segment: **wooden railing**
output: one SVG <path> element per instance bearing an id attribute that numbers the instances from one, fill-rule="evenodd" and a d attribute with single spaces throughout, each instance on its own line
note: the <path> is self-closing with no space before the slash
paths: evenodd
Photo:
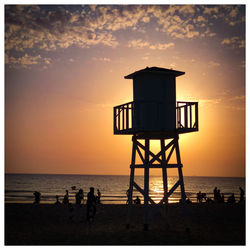
<path id="1" fill-rule="evenodd" d="M 138 130 L 139 130 L 139 124 L 136 124 L 135 117 L 135 109 L 139 109 L 137 111 L 137 115 L 140 110 L 140 106 L 138 102 L 136 107 L 136 102 L 131 102 L 113 107 L 114 123 L 114 134 L 132 134 Z M 176 108 L 176 128 L 178 132 L 183 133 L 195 131 L 198 131 L 198 102 L 188 102 L 178 101 Z M 155 113 L 159 113 L 159 110 L 155 110 L 154 109 Z M 155 109 L 159 109 L 157 105 L 155 105 Z"/>
<path id="2" fill-rule="evenodd" d="M 123 131 L 128 131 L 134 128 L 133 124 L 134 118 L 134 102 L 131 102 L 124 104 L 114 107 L 114 132 Z"/>
<path id="3" fill-rule="evenodd" d="M 198 102 L 189 102 L 177 101 L 176 114 L 176 128 L 181 131 L 182 130 L 191 130 L 198 131 Z"/>

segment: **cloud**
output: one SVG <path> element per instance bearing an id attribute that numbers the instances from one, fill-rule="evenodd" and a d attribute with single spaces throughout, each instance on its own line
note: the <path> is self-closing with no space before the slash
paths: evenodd
<path id="1" fill-rule="evenodd" d="M 11 67 L 16 68 L 30 68 L 30 66 L 40 64 L 47 66 L 52 63 L 50 58 L 42 58 L 41 55 L 33 56 L 31 56 L 26 53 L 24 56 L 18 58 L 11 56 L 10 58 L 7 53 L 6 55 L 5 53 L 5 64 L 9 64 Z"/>
<path id="2" fill-rule="evenodd" d="M 202 16 L 198 16 L 196 20 L 198 21 L 196 22 L 207 22 L 207 20 Z"/>
<path id="3" fill-rule="evenodd" d="M 130 40 L 128 43 L 128 47 L 133 48 L 137 48 L 139 49 L 144 48 L 148 48 L 154 50 L 165 50 L 169 48 L 174 46 L 174 43 L 162 43 L 150 44 L 150 43 L 146 41 L 143 41 L 140 39 L 136 40 Z"/>
<path id="4" fill-rule="evenodd" d="M 213 61 L 209 61 L 209 64 L 208 62 L 209 67 L 219 67 L 220 65 L 220 63 Z"/>
<path id="5" fill-rule="evenodd" d="M 150 49 L 155 50 L 165 50 L 171 47 L 174 47 L 174 43 L 170 42 L 172 43 L 168 43 L 162 44 L 163 43 L 151 44 L 149 47 Z"/>
<path id="6" fill-rule="evenodd" d="M 210 104 L 217 104 L 221 102 L 223 100 L 219 98 L 216 99 L 200 99 L 199 102 L 200 103 L 203 105 Z"/>
<path id="7" fill-rule="evenodd" d="M 157 19 L 159 25 L 158 30 L 165 33 L 174 38 L 185 39 L 191 39 L 198 38 L 211 37 L 216 35 L 215 33 L 207 29 L 207 24 L 211 14 L 212 13 L 216 12 L 216 10 L 211 10 L 209 15 L 209 10 L 205 11 L 206 16 L 201 9 L 201 7 L 190 5 L 186 5 L 184 6 L 175 6 L 166 10 L 164 9 L 159 9 L 158 11 L 154 11 L 153 14 Z"/>
<path id="8" fill-rule="evenodd" d="M 118 46 L 118 42 L 112 32 L 119 30 L 129 28 L 136 30 L 138 29 L 138 24 L 150 22 L 151 18 L 155 18 L 159 26 L 157 30 L 168 33 L 171 37 L 191 39 L 197 37 L 202 38 L 206 36 L 214 36 L 216 33 L 206 32 L 206 25 L 209 15 L 223 13 L 223 11 L 218 11 L 223 7 L 200 7 L 193 5 L 162 5 L 130 5 L 118 6 L 104 5 L 106 6 L 96 5 L 84 6 L 75 11 L 70 11 L 61 6 L 58 7 L 53 10 L 49 10 L 44 7 L 24 5 L 10 6 L 7 5 L 5 19 L 6 27 L 5 38 L 6 50 L 14 49 L 20 51 L 36 46 L 40 49 L 49 51 L 58 48 L 67 48 L 73 45 L 83 48 L 99 44 L 112 47 Z M 239 19 L 239 7 L 232 7 L 228 8 L 224 8 L 228 13 L 228 22 L 233 22 Z"/>
<path id="9" fill-rule="evenodd" d="M 131 32 L 141 32 L 147 34 L 146 27 L 149 27 L 148 23 L 153 24 L 156 31 L 164 34 L 173 39 L 202 39 L 206 37 L 213 37 L 217 35 L 213 30 L 213 20 L 221 19 L 225 23 L 230 26 L 235 26 L 245 21 L 245 17 L 242 13 L 241 7 L 236 5 L 221 5 L 215 6 L 193 5 L 100 5 L 80 6 L 76 8 L 70 8 L 66 6 L 53 6 L 49 8 L 45 5 L 38 6 L 34 5 L 5 5 L 5 51 L 9 57 L 18 54 L 20 58 L 32 51 L 37 51 L 37 55 L 44 51 L 54 51 L 58 49 L 66 49 L 73 46 L 81 48 L 87 48 L 99 45 L 114 48 L 119 45 L 116 35 L 121 30 L 128 30 Z M 140 41 L 135 44 L 131 43 L 130 47 L 137 47 L 163 50 L 174 46 L 174 43 L 165 43 L 151 44 Z M 241 48 L 245 46 L 242 40 L 237 46 Z"/>
<path id="10" fill-rule="evenodd" d="M 245 48 L 245 40 L 240 38 L 241 37 L 235 36 L 230 38 L 225 38 L 221 41 L 221 45 L 223 45 L 227 46 L 231 48 Z"/>
<path id="11" fill-rule="evenodd" d="M 230 101 L 245 101 L 245 95 L 240 95 L 242 96 L 235 96 L 231 98 L 230 97 Z"/>
<path id="12" fill-rule="evenodd" d="M 217 7 L 204 7 L 203 9 L 203 13 L 204 15 L 209 14 L 207 15 L 218 14 L 219 12 L 219 6 L 215 6 Z"/>
<path id="13" fill-rule="evenodd" d="M 111 59 L 106 57 L 98 57 L 100 58 L 93 57 L 92 60 L 96 61 L 109 62 L 111 61 Z"/>
<path id="14" fill-rule="evenodd" d="M 118 43 L 111 33 L 106 30 L 102 31 L 96 30 L 94 26 L 96 22 L 91 23 L 91 19 L 88 15 L 84 16 L 79 12 L 72 13 L 65 9 L 59 8 L 54 11 L 41 10 L 38 6 L 13 6 L 15 7 L 6 6 L 6 17 L 5 48 L 7 51 L 13 49 L 17 51 L 24 51 L 24 49 L 28 49 L 36 47 L 49 51 L 58 48 L 67 48 L 73 45 L 85 48 L 94 45 L 101 44 L 108 46 L 115 47 Z"/>

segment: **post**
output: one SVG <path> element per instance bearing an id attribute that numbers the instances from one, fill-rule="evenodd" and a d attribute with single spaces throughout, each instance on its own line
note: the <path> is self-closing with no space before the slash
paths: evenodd
<path id="1" fill-rule="evenodd" d="M 118 130 L 120 130 L 120 106 L 118 109 L 118 120 L 117 118 L 118 122 Z"/>
<path id="2" fill-rule="evenodd" d="M 125 106 L 123 104 L 122 109 L 122 128 L 124 131 L 125 127 L 125 115 L 124 112 L 125 114 L 124 110 Z"/>
<path id="3" fill-rule="evenodd" d="M 130 169 L 131 167 L 130 174 L 130 181 L 128 193 L 128 200 L 127 219 L 127 224 L 126 226 L 128 230 L 130 226 L 130 224 L 131 209 L 132 203 L 133 192 L 134 180 L 134 172 L 135 168 L 134 167 L 135 163 L 136 149 L 136 144 L 134 136 L 132 138 L 133 144 L 132 151 L 131 164 Z"/>
<path id="4" fill-rule="evenodd" d="M 176 156 L 178 167 L 179 178 L 181 191 L 182 201 L 182 206 L 183 220 L 183 224 L 184 222 L 186 232 L 190 232 L 190 229 L 188 225 L 189 224 L 188 219 L 188 214 L 186 201 L 186 197 L 184 185 L 182 170 L 182 167 L 180 155 L 179 145 L 178 141 L 179 137 L 178 135 L 175 139 L 176 141 Z"/>
<path id="5" fill-rule="evenodd" d="M 116 109 L 114 106 L 113 110 L 113 114 L 114 124 L 113 124 L 114 126 L 113 130 L 114 128 L 114 132 L 115 134 L 117 130 L 116 121 Z"/>
<path id="6" fill-rule="evenodd" d="M 195 120 L 197 131 L 199 129 L 198 126 L 198 103 L 199 102 L 195 103 Z"/>
<path id="7" fill-rule="evenodd" d="M 132 102 L 131 105 L 131 125 L 132 127 L 130 128 L 134 129 L 135 128 L 134 121 L 134 102 Z"/>
<path id="8" fill-rule="evenodd" d="M 178 167 L 178 171 L 180 183 L 181 190 L 182 202 L 185 202 L 186 198 L 184 184 L 182 171 L 182 167 L 180 155 L 179 144 L 178 142 L 179 138 L 177 135 L 175 139 L 176 156 Z"/>
<path id="9" fill-rule="evenodd" d="M 165 225 L 167 229 L 168 227 L 168 223 L 167 219 L 168 211 L 168 198 L 169 197 L 165 198 L 167 196 L 168 192 L 168 187 L 167 172 L 167 168 L 166 163 L 167 165 L 166 159 L 165 144 L 165 140 L 163 139 L 161 139 L 161 144 L 162 162 L 162 171 L 163 185 L 164 195 L 163 200 L 165 200 L 165 205 L 163 201 L 163 214 L 165 221 Z"/>
<path id="10" fill-rule="evenodd" d="M 185 128 L 188 128 L 188 116 L 187 107 L 188 109 L 187 103 L 184 107 L 184 122 L 185 126 L 184 124 Z"/>
<path id="11" fill-rule="evenodd" d="M 194 127 L 192 125 L 192 105 L 191 103 L 189 107 L 190 109 L 190 128 Z"/>
<path id="12" fill-rule="evenodd" d="M 162 161 L 162 173 L 163 181 L 164 197 L 165 197 L 168 191 L 167 175 L 166 160 L 165 144 L 165 140 L 163 139 L 161 139 L 161 145 Z M 168 203 L 168 197 L 166 200 L 166 203 Z"/>
<path id="13" fill-rule="evenodd" d="M 143 221 L 144 226 L 144 230 L 147 231 L 148 229 L 148 210 L 149 192 L 149 145 L 149 139 L 145 139 L 145 160 L 144 177 L 144 223 Z"/>
<path id="14" fill-rule="evenodd" d="M 129 129 L 129 104 L 127 104 L 126 107 L 126 129 Z"/>

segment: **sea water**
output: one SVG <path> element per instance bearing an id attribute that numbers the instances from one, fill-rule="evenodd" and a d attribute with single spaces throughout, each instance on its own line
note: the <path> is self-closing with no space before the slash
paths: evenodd
<path id="1" fill-rule="evenodd" d="M 32 203 L 34 200 L 34 191 L 39 191 L 41 194 L 41 203 L 54 203 L 56 200 L 55 196 L 58 195 L 61 202 L 66 190 L 69 190 L 70 202 L 75 203 L 75 194 L 81 187 L 84 192 L 85 200 L 90 187 L 94 187 L 96 192 L 98 188 L 101 193 L 101 202 L 104 204 L 125 204 L 127 200 L 126 192 L 129 186 L 129 176 L 105 175 L 60 175 L 56 174 L 52 175 L 42 174 L 5 174 L 5 203 Z M 213 189 L 216 187 L 223 193 L 226 199 L 231 193 L 235 194 L 236 200 L 239 200 L 239 187 L 242 187 L 245 191 L 245 178 L 221 177 L 184 177 L 186 195 L 191 201 L 196 201 L 196 196 L 199 191 L 206 193 L 207 197 L 213 198 Z M 163 196 L 163 186 L 162 177 L 152 176 L 149 182 L 149 192 L 152 199 L 156 202 L 160 201 Z M 179 186 L 169 199 L 169 202 L 178 202 L 181 196 L 180 190 Z M 169 190 L 178 181 L 178 177 L 168 177 L 168 186 Z M 144 180 L 143 176 L 135 176 L 135 182 L 143 189 Z M 138 191 L 134 191 L 133 195 L 134 197 L 138 196 L 143 200 L 142 196 Z"/>

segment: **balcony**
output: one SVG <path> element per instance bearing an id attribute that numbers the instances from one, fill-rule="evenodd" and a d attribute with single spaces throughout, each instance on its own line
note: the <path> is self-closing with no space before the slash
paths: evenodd
<path id="1" fill-rule="evenodd" d="M 163 133 L 171 132 L 178 133 L 178 134 L 191 132 L 198 131 L 198 102 L 188 102 L 178 101 L 174 113 L 174 108 L 167 113 L 165 109 L 165 116 L 163 111 L 164 107 L 162 103 L 151 102 L 131 102 L 114 107 L 114 134 L 135 134 L 143 132 L 165 132 Z M 141 117 L 143 116 L 148 119 L 143 119 L 143 123 L 149 124 L 148 128 L 143 127 L 142 121 Z M 168 122 L 172 124 L 170 129 L 162 125 L 168 123 Z"/>
<path id="2" fill-rule="evenodd" d="M 179 134 L 180 133 L 184 133 L 198 131 L 198 102 L 189 102 L 177 101 L 176 114 L 176 128 Z"/>

